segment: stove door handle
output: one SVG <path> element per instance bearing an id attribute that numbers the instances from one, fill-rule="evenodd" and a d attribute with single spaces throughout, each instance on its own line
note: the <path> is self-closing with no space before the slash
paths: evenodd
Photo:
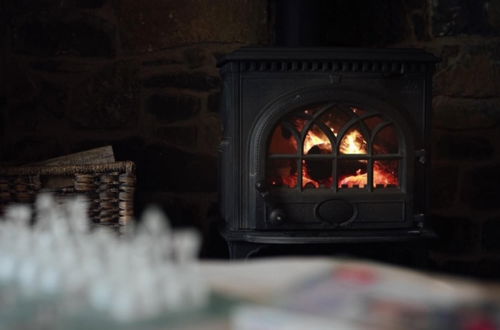
<path id="1" fill-rule="evenodd" d="M 269 214 L 269 219 L 272 225 L 277 225 L 282 224 L 286 220 L 286 216 L 285 212 L 281 209 L 277 207 L 264 182 L 260 181 L 256 183 L 256 189 L 259 193 L 263 199 L 267 207 L 271 210 Z"/>

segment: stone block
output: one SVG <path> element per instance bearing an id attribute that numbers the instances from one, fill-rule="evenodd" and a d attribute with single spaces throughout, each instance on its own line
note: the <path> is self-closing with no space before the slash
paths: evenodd
<path id="1" fill-rule="evenodd" d="M 492 159 L 495 154 L 495 149 L 491 142 L 487 137 L 478 135 L 482 133 L 478 131 L 477 135 L 459 133 L 447 134 L 443 134 L 435 139 L 435 144 L 433 150 L 433 154 L 437 159 L 444 160 L 468 160 L 475 161 Z"/>
<path id="2" fill-rule="evenodd" d="M 39 103 L 42 104 L 45 110 L 56 118 L 59 119 L 63 118 L 65 113 L 68 100 L 68 96 L 65 87 L 61 86 L 61 85 L 49 82 L 41 82 L 40 84 L 39 93 L 37 97 Z"/>
<path id="3" fill-rule="evenodd" d="M 220 143 L 222 136 L 222 131 L 220 118 L 216 114 L 212 113 L 204 113 L 200 118 L 198 144 L 198 149 L 202 152 L 214 155 L 217 153 L 217 149 Z"/>
<path id="4" fill-rule="evenodd" d="M 479 34 L 488 35 L 494 33 L 488 21 L 489 13 L 488 0 L 476 0 L 472 1 L 466 0 L 434 0 L 432 11 L 432 25 L 433 35 L 438 37 L 447 36 L 453 36 L 463 34 Z"/>
<path id="5" fill-rule="evenodd" d="M 191 126 L 169 126 L 165 127 L 159 127 L 155 129 L 154 137 L 166 143 L 177 146 L 181 148 L 185 148 L 193 150 L 197 147 L 198 135 L 198 131 L 197 127 Z"/>
<path id="6" fill-rule="evenodd" d="M 165 88 L 170 87 L 174 88 L 189 89 L 200 91 L 205 91 L 215 89 L 220 86 L 220 78 L 215 76 L 208 75 L 203 72 L 186 72 L 184 73 L 177 73 L 161 74 L 146 78 L 143 82 L 143 86 L 147 88 Z"/>
<path id="7" fill-rule="evenodd" d="M 453 98 L 442 96 L 438 96 L 433 98 L 433 127 L 439 129 L 458 131 L 470 131 L 497 128 L 500 124 L 500 98 L 484 99 Z"/>
<path id="8" fill-rule="evenodd" d="M 195 69 L 200 67 L 204 65 L 207 61 L 207 57 L 203 49 L 198 47 L 194 47 L 196 48 L 189 48 L 185 50 L 184 50 L 183 54 L 185 61 L 187 65 L 190 69 Z"/>
<path id="9" fill-rule="evenodd" d="M 175 93 L 167 93 L 163 94 L 154 94 L 149 97 L 146 103 L 146 110 L 154 116 L 156 120 L 158 120 L 164 123 L 170 123 L 184 120 L 192 118 L 194 115 L 198 114 L 201 108 L 200 99 L 194 95 Z"/>
<path id="10" fill-rule="evenodd" d="M 494 43 L 486 48 L 469 47 L 464 50 L 455 61 L 436 73 L 434 77 L 434 91 L 435 95 L 441 95 L 461 97 L 471 97 L 475 98 L 498 97 L 500 94 L 500 63 L 497 58 L 497 52 L 498 43 Z"/>
<path id="11" fill-rule="evenodd" d="M 10 135 L 15 136 L 19 136 L 27 133 L 34 134 L 44 134 L 55 135 L 64 130 L 66 124 L 63 120 L 68 102 L 68 96 L 67 91 L 63 83 L 59 83 L 43 80 L 35 76 L 31 78 L 31 84 L 35 94 L 30 97 L 26 97 L 25 100 L 20 100 L 16 97 L 7 98 L 6 115 L 5 120 L 9 122 L 6 128 Z"/>
<path id="12" fill-rule="evenodd" d="M 166 59 L 162 58 L 160 59 L 155 59 L 147 60 L 143 61 L 142 65 L 145 67 L 150 67 L 165 66 L 177 64 L 182 64 L 182 61 L 175 59 Z"/>
<path id="13" fill-rule="evenodd" d="M 492 164 L 490 165 L 478 166 L 464 173 L 462 185 L 461 201 L 470 205 L 472 208 L 480 210 L 495 210 L 500 208 L 500 164 Z"/>
<path id="14" fill-rule="evenodd" d="M 428 34 L 427 36 L 427 31 L 426 22 L 424 18 L 421 14 L 413 14 L 411 17 L 412 22 L 413 26 L 413 31 L 415 36 L 417 40 L 425 40 L 429 38 Z"/>
<path id="15" fill-rule="evenodd" d="M 42 60 L 38 61 L 38 60 L 31 63 L 31 67 L 35 70 L 39 71 L 52 72 L 58 72 L 62 64 L 62 61 L 58 60 L 54 60 L 50 59 L 51 60 Z"/>
<path id="16" fill-rule="evenodd" d="M 174 46 L 205 42 L 215 42 L 257 44 L 265 43 L 269 40 L 268 31 L 268 2 L 264 0 L 247 1 L 243 0 L 220 0 L 216 2 L 209 0 L 197 0 L 175 1 L 153 0 L 144 2 L 133 0 L 123 0 L 115 2 L 115 9 L 121 34 L 120 38 L 124 49 L 130 52 L 147 52 Z"/>
<path id="17" fill-rule="evenodd" d="M 114 25 L 107 21 L 99 17 L 88 14 L 80 13 L 73 10 L 65 10 L 67 11 L 51 12 L 44 11 L 29 15 L 21 19 L 15 20 L 13 35 L 13 49 L 17 52 L 37 56 L 47 56 L 70 55 L 86 57 L 111 57 L 116 54 L 115 35 L 116 31 Z"/>
<path id="18" fill-rule="evenodd" d="M 104 65 L 111 63 L 105 59 L 101 61 L 97 60 L 83 60 L 80 58 L 69 58 L 61 59 L 41 57 L 33 57 L 31 61 L 26 65 L 32 68 L 30 71 L 38 76 L 42 76 L 52 80 L 57 80 L 62 83 L 72 85 L 87 77 Z"/>
<path id="19" fill-rule="evenodd" d="M 459 175 L 458 168 L 454 166 L 441 166 L 437 167 L 433 167 L 431 173 L 432 186 L 431 197 L 431 205 L 433 209 L 439 209 L 446 208 L 452 206 L 456 202 L 457 198 L 458 179 Z"/>
<path id="20" fill-rule="evenodd" d="M 446 70 L 450 70 L 450 67 L 454 65 L 457 61 L 457 59 L 462 52 L 463 46 L 458 44 L 452 44 L 450 45 L 444 45 L 436 46 L 436 48 L 430 48 L 427 50 L 436 55 L 440 60 L 440 61 L 436 63 L 435 69 L 436 75 L 435 73 L 434 78 L 442 72 L 446 72 Z M 436 82 L 433 85 L 433 95 L 440 95 L 441 90 L 436 86 Z"/>
<path id="21" fill-rule="evenodd" d="M 123 129 L 135 127 L 137 124 L 137 118 L 140 107 L 140 81 L 138 77 L 138 71 L 135 62 L 121 61 L 106 66 L 83 81 L 72 89 L 71 104 L 66 116 L 74 127 L 88 129 Z"/>
<path id="22" fill-rule="evenodd" d="M 37 118 L 44 120 L 53 119 L 46 116 L 62 119 L 64 112 L 68 102 L 68 96 L 67 87 L 64 81 L 52 81 L 46 80 L 34 73 L 24 74 L 24 68 L 20 67 L 15 67 L 8 71 L 7 78 L 11 84 L 4 90 L 7 97 L 8 104 L 11 114 L 10 125 L 16 125 L 17 118 L 23 121 L 28 121 Z"/>
<path id="23" fill-rule="evenodd" d="M 439 56 L 441 58 L 442 62 L 446 61 L 451 58 L 455 58 L 459 54 L 461 47 L 458 45 L 444 45 L 441 50 L 441 52 Z"/>

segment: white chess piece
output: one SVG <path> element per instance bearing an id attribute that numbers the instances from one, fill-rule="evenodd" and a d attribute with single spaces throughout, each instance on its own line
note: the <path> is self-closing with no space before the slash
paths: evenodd
<path id="1" fill-rule="evenodd" d="M 14 204 L 8 206 L 5 211 L 5 220 L 25 229 L 29 226 L 31 219 L 32 214 L 31 209 L 28 205 L 18 204 Z"/>
<path id="2" fill-rule="evenodd" d="M 87 199 L 82 196 L 78 196 L 74 198 L 69 200 L 65 204 L 65 206 L 68 218 L 68 224 L 71 231 L 78 233 L 86 233 L 89 229 L 89 225 L 90 221 L 87 214 L 88 206 Z"/>
<path id="3" fill-rule="evenodd" d="M 197 258 L 197 255 L 199 251 L 201 242 L 199 234 L 193 230 L 185 229 L 183 230 L 179 230 L 174 233 L 173 238 L 174 256 L 177 261 L 182 264 L 186 264 L 194 262 Z"/>
<path id="4" fill-rule="evenodd" d="M 36 201 L 36 223 L 31 227 L 31 212 L 29 207 L 16 205 L 7 209 L 4 222 L 0 222 L 0 285 L 15 282 L 31 300 L 38 294 L 50 295 L 66 312 L 77 313 L 85 304 L 75 302 L 85 298 L 88 305 L 97 310 L 107 313 L 117 321 L 128 322 L 155 317 L 165 311 L 172 312 L 203 305 L 208 297 L 207 287 L 198 272 L 196 261 L 200 245 L 200 236 L 192 230 L 172 231 L 167 218 L 159 208 L 153 207 L 147 209 L 136 232 L 120 238 L 107 229 L 102 228 L 89 232 L 86 204 L 82 198 L 70 199 L 60 207 L 51 195 L 41 194 Z"/>

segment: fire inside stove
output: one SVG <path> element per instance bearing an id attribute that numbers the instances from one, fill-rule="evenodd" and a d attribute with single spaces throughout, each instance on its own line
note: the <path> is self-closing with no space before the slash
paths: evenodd
<path id="1" fill-rule="evenodd" d="M 400 163 L 403 157 L 399 144 L 398 132 L 393 122 L 378 112 L 364 110 L 354 106 L 338 104 L 329 104 L 325 106 L 313 106 L 290 113 L 277 124 L 271 136 L 268 148 L 267 169 L 267 183 L 273 187 L 307 189 L 325 188 L 352 189 L 366 189 L 371 186 L 375 189 L 399 188 L 400 184 L 399 173 Z"/>

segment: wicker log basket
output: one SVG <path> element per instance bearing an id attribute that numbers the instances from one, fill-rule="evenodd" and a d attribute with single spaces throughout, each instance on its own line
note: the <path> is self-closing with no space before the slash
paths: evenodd
<path id="1" fill-rule="evenodd" d="M 134 218 L 134 194 L 136 185 L 135 164 L 130 161 L 124 161 L 101 164 L 83 165 L 34 166 L 0 166 L 0 215 L 6 205 L 12 203 L 33 203 L 37 194 L 44 191 L 53 193 L 58 198 L 63 199 L 68 196 L 79 194 L 87 197 L 89 202 L 89 216 L 93 222 L 126 225 Z"/>

